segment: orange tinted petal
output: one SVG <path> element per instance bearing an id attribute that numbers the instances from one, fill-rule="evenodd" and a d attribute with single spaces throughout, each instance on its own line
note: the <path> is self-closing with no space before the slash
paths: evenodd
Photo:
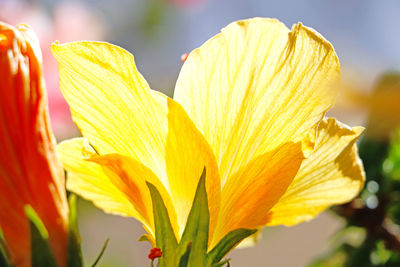
<path id="1" fill-rule="evenodd" d="M 222 205 L 214 240 L 213 238 L 213 246 L 226 234 L 230 231 L 239 228 L 246 228 L 253 229 L 264 225 L 268 218 L 268 211 L 275 205 L 285 192 L 296 175 L 304 158 L 302 150 L 302 145 L 299 141 L 298 143 L 287 143 L 272 151 L 262 155 L 255 159 L 228 180 L 223 189 L 221 199 Z"/>
<path id="2" fill-rule="evenodd" d="M 154 227 L 151 197 L 146 182 L 149 182 L 156 186 L 163 198 L 169 213 L 172 225 L 177 233 L 176 213 L 170 197 L 164 186 L 151 170 L 139 162 L 129 157 L 116 154 L 106 154 L 108 155 L 96 156 L 92 156 L 89 161 L 95 162 L 106 168 L 105 172 L 112 183 L 127 197 L 134 207 L 140 217 L 138 218 L 154 236 Z"/>

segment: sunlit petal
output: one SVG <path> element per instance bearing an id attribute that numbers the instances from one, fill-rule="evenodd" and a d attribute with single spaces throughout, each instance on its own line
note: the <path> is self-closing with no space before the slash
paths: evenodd
<path id="1" fill-rule="evenodd" d="M 133 207 L 127 196 L 126 196 L 113 184 L 105 173 L 102 167 L 96 163 L 85 160 L 85 142 L 85 138 L 76 138 L 61 143 L 56 147 L 64 166 L 68 170 L 67 183 L 68 190 L 75 192 L 87 199 L 92 201 L 95 205 L 109 213 L 117 214 L 119 215 L 137 217 L 139 216 L 137 212 Z"/>
<path id="2" fill-rule="evenodd" d="M 275 205 L 285 192 L 295 176 L 304 158 L 302 150 L 301 143 L 287 143 L 278 148 L 255 159 L 243 169 L 237 172 L 232 178 L 228 180 L 223 189 L 221 201 L 223 204 L 219 218 L 216 233 L 216 237 L 213 244 L 230 231 L 239 228 L 247 228 L 251 229 L 260 227 L 266 223 L 268 211 Z"/>
<path id="3" fill-rule="evenodd" d="M 179 228 L 177 222 L 175 208 L 168 193 L 163 185 L 150 169 L 149 169 L 142 164 L 129 157 L 116 154 L 108 154 L 102 156 L 92 155 L 89 160 L 98 164 L 103 167 L 108 179 L 117 187 L 120 192 L 127 197 L 134 207 L 140 217 L 138 219 L 145 224 L 146 229 L 150 229 L 150 233 L 154 235 L 155 231 L 153 218 L 152 201 L 146 182 L 150 182 L 157 188 L 160 193 L 167 208 L 173 229 L 175 230 L 176 235 L 178 235 Z"/>
<path id="4" fill-rule="evenodd" d="M 155 99 L 147 83 L 136 68 L 133 56 L 124 49 L 107 43 L 93 42 L 76 42 L 59 45 L 52 45 L 52 51 L 59 64 L 60 82 L 60 87 L 71 109 L 73 119 L 83 134 L 97 150 L 100 154 L 115 153 L 129 156 L 142 163 L 153 171 L 156 176 L 166 185 L 168 184 L 165 163 L 165 147 L 168 125 L 166 117 L 168 110 L 166 99 Z"/>
<path id="5" fill-rule="evenodd" d="M 199 179 L 204 168 L 206 168 L 206 188 L 209 201 L 210 221 L 210 234 L 212 235 L 219 209 L 221 192 L 220 181 L 217 164 L 211 148 L 193 123 L 179 104 L 169 98 L 168 105 L 169 109 L 168 118 L 168 127 L 169 129 L 166 149 L 167 153 L 166 162 L 171 193 L 178 215 L 178 221 L 181 226 L 186 225 L 186 220 L 192 205 L 193 200 Z M 185 228 L 180 227 L 180 235 Z"/>
<path id="6" fill-rule="evenodd" d="M 120 48 L 104 43 L 95 43 L 84 42 L 53 46 L 53 51 L 60 64 L 61 87 L 66 98 L 71 107 L 73 118 L 93 147 L 103 156 L 109 154 L 120 154 L 119 158 L 129 157 L 133 162 L 139 162 L 149 169 L 161 182 L 171 197 L 179 223 L 178 232 L 182 233 L 183 229 L 194 195 L 198 180 L 204 167 L 209 168 L 207 183 L 210 198 L 214 200 L 211 205 L 212 221 L 215 221 L 219 205 L 220 183 L 216 161 L 211 149 L 179 104 L 159 93 L 152 91 L 136 69 L 132 55 Z M 124 173 L 119 173 L 114 168 L 113 173 L 121 175 L 120 179 L 137 179 L 137 172 L 131 169 Z M 147 209 L 140 206 L 150 199 L 146 199 L 136 209 L 147 221 L 149 216 L 144 214 Z M 138 191 L 148 191 L 143 179 Z"/>
<path id="7" fill-rule="evenodd" d="M 148 231 L 154 235 L 153 217 L 150 197 L 146 182 L 154 184 L 165 202 L 178 242 L 183 231 L 201 173 L 206 168 L 206 186 L 210 215 L 210 250 L 227 232 L 240 228 L 258 228 L 267 224 L 293 224 L 314 216 L 329 205 L 350 200 L 361 188 L 364 176 L 354 144 L 361 129 L 347 129 L 330 120 L 321 122 L 325 113 L 333 105 L 337 91 L 332 88 L 340 74 L 338 59 L 330 43 L 313 30 L 297 24 L 290 30 L 276 20 L 256 18 L 230 24 L 219 34 L 189 55 L 179 76 L 175 91 L 175 101 L 160 93 L 151 90 L 136 68 L 133 57 L 127 51 L 107 43 L 81 42 L 53 46 L 53 51 L 59 63 L 61 88 L 71 107 L 73 118 L 91 145 L 86 144 L 80 139 L 62 144 L 60 148 L 64 163 L 70 174 L 67 187 L 87 198 L 106 211 L 135 217 L 143 222 Z M 305 204 L 299 205 L 302 196 Z"/>
<path id="8" fill-rule="evenodd" d="M 315 150 L 308 158 L 304 160 L 300 169 L 297 175 L 285 194 L 271 210 L 269 217 L 268 225 L 276 225 L 281 224 L 288 225 L 292 225 L 311 219 L 331 205 L 344 203 L 355 197 L 363 187 L 365 176 L 361 161 L 358 156 L 356 142 L 363 130 L 362 126 L 351 129 L 333 119 L 324 119 L 319 126 Z"/>
<path id="9" fill-rule="evenodd" d="M 222 184 L 233 174 L 248 164 L 251 160 L 288 142 L 297 142 L 309 137 L 304 143 L 305 153 L 310 152 L 313 144 L 312 128 L 323 116 L 326 111 L 333 105 L 336 94 L 336 90 L 331 90 L 331 86 L 339 77 L 339 63 L 332 46 L 315 31 L 300 24 L 295 25 L 290 32 L 280 21 L 270 19 L 256 18 L 232 23 L 222 30 L 222 32 L 208 41 L 204 45 L 190 53 L 179 76 L 175 90 L 174 99 L 181 103 L 213 149 L 219 165 Z"/>

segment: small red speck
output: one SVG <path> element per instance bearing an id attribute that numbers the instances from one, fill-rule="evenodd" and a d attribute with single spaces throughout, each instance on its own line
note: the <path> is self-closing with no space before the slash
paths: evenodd
<path id="1" fill-rule="evenodd" d="M 184 62 L 185 62 L 189 55 L 188 53 L 185 53 L 181 55 L 181 61 Z"/>
<path id="2" fill-rule="evenodd" d="M 158 258 L 162 256 L 162 252 L 161 249 L 157 248 L 152 248 L 150 251 L 149 255 L 148 256 L 149 259 L 154 260 L 156 258 Z"/>

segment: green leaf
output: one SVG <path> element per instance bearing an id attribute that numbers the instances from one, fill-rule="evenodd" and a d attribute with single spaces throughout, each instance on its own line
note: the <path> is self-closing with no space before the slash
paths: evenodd
<path id="1" fill-rule="evenodd" d="M 104 244 L 100 252 L 95 261 L 91 266 L 94 267 L 97 265 L 104 253 L 108 244 L 109 240 L 109 239 L 108 237 Z M 69 265 L 68 267 L 70 267 Z"/>
<path id="2" fill-rule="evenodd" d="M 179 245 L 177 254 L 179 259 L 185 253 L 186 253 L 188 245 L 191 244 L 191 248 L 187 266 L 205 266 L 206 262 L 209 228 L 209 217 L 208 202 L 206 190 L 206 169 L 204 168 L 197 187 L 193 202 L 183 234 Z"/>
<path id="3" fill-rule="evenodd" d="M 374 250 L 377 240 L 376 238 L 371 236 L 367 236 L 366 240 L 360 246 L 353 250 L 352 250 L 347 259 L 346 263 L 346 267 L 353 267 L 366 266 L 364 267 L 370 266 L 374 266 L 371 262 L 371 258 L 370 256 L 372 251 Z"/>
<path id="4" fill-rule="evenodd" d="M 391 251 L 386 248 L 383 240 L 380 240 L 375 243 L 375 251 L 372 252 L 370 256 L 370 259 L 373 264 L 378 265 L 382 265 L 386 264 L 389 260 L 391 256 Z"/>
<path id="5" fill-rule="evenodd" d="M 171 224 L 166 207 L 159 192 L 154 185 L 148 182 L 147 181 L 147 185 L 150 191 L 153 207 L 154 220 L 155 230 L 156 244 L 158 248 L 160 248 L 163 254 L 161 258 L 159 258 L 159 262 L 158 266 L 161 267 L 175 266 L 175 255 L 178 244 L 173 230 Z"/>
<path id="6" fill-rule="evenodd" d="M 389 145 L 387 141 L 371 139 L 365 136 L 359 144 L 359 155 L 363 162 L 364 167 L 366 176 L 366 185 L 369 181 L 373 180 L 378 183 L 379 187 L 379 191 L 377 194 L 378 196 L 386 194 L 391 191 L 392 179 L 387 179 L 387 176 L 384 175 L 383 164 L 388 155 L 389 149 Z"/>
<path id="7" fill-rule="evenodd" d="M 392 201 L 389 206 L 387 213 L 393 221 L 395 223 L 398 225 L 400 225 L 400 201 L 396 200 L 398 201 Z"/>
<path id="8" fill-rule="evenodd" d="M 324 255 L 324 256 L 320 257 L 309 264 L 309 267 L 341 267 L 345 266 L 345 263 L 347 259 L 348 255 L 347 251 L 343 250 L 345 249 L 335 249 Z"/>
<path id="9" fill-rule="evenodd" d="M 48 241 L 48 233 L 43 223 L 31 206 L 25 206 L 25 212 L 30 222 L 31 236 L 32 265 L 32 267 L 44 267 L 42 266 L 51 267 L 57 267 L 57 265 Z"/>
<path id="10" fill-rule="evenodd" d="M 384 161 L 383 166 L 383 170 L 385 174 L 398 181 L 400 181 L 400 129 L 398 129 L 393 135 L 391 139 L 388 156 L 386 160 Z"/>
<path id="11" fill-rule="evenodd" d="M 69 235 L 68 244 L 67 267 L 82 267 L 83 265 L 81 247 L 81 240 L 78 227 L 77 216 L 77 210 L 76 206 L 77 198 L 75 194 L 70 194 L 69 199 Z"/>
<path id="12" fill-rule="evenodd" d="M 244 239 L 253 234 L 257 232 L 257 229 L 247 229 L 241 228 L 229 232 L 228 234 L 224 236 L 218 244 L 208 253 L 207 258 L 207 262 L 209 266 L 211 266 L 216 263 L 217 263 L 230 251 Z"/>
<path id="13" fill-rule="evenodd" d="M 367 181 L 372 179 L 377 180 L 377 178 L 381 176 L 382 172 L 382 165 L 388 154 L 388 145 L 386 141 L 375 140 L 364 137 L 359 144 L 359 153 L 360 157 L 363 161 L 366 174 Z M 380 183 L 379 179 L 377 182 Z"/>

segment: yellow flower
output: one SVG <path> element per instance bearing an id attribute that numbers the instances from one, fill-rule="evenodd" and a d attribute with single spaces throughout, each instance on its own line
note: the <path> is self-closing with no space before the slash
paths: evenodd
<path id="1" fill-rule="evenodd" d="M 19 25 L 15 28 L 4 23 L 0 23 L 0 148 L 0 227 L 4 235 L 13 266 L 31 266 L 31 235 L 29 221 L 25 214 L 24 205 L 30 205 L 37 213 L 48 231 L 50 244 L 59 266 L 66 266 L 67 255 L 68 223 L 68 209 L 64 181 L 64 171 L 56 155 L 55 140 L 51 131 L 47 103 L 47 98 L 42 70 L 42 61 L 39 43 L 35 34 L 28 25 Z"/>
<path id="2" fill-rule="evenodd" d="M 339 77 L 340 67 L 333 47 L 314 30 L 298 24 L 290 30 L 277 20 L 256 18 L 232 23 L 199 48 L 191 52 L 184 64 L 176 85 L 174 99 L 151 90 L 136 68 L 133 56 L 121 48 L 102 42 L 79 42 L 53 45 L 52 50 L 59 63 L 61 89 L 70 106 L 74 120 L 86 139 L 79 138 L 63 142 L 58 148 L 69 175 L 67 187 L 95 204 L 106 212 L 134 217 L 142 222 L 149 233 L 154 235 L 154 229 L 151 200 L 146 181 L 154 184 L 161 194 L 168 210 L 177 240 L 181 236 L 200 176 L 205 165 L 207 172 L 206 186 L 210 213 L 210 249 L 227 233 L 236 228 L 254 228 L 279 224 L 292 225 L 312 218 L 331 205 L 347 202 L 359 193 L 364 181 L 364 174 L 355 143 L 362 131 L 360 127 L 351 129 L 332 119 L 323 119 L 325 112 L 334 104 L 336 92 L 332 87 Z"/>

